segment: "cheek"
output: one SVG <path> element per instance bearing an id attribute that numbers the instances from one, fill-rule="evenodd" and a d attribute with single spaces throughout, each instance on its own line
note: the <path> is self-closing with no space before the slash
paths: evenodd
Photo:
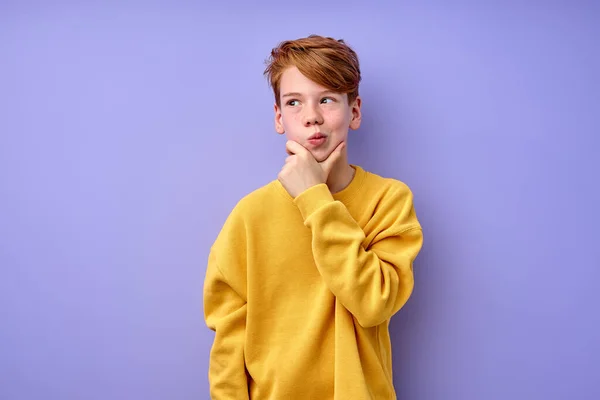
<path id="1" fill-rule="evenodd" d="M 349 116 L 343 113 L 338 113 L 334 115 L 331 115 L 329 120 L 331 125 L 332 130 L 347 130 L 349 126 L 350 119 Z"/>
<path id="2" fill-rule="evenodd" d="M 287 140 L 290 140 L 298 142 L 301 140 L 300 136 L 295 133 L 295 132 L 288 129 L 286 129 L 285 134 Z"/>
<path id="3" fill-rule="evenodd" d="M 301 117 L 296 113 L 288 113 L 282 116 L 282 124 L 284 128 L 286 137 L 290 140 L 299 141 L 302 137 L 303 125 L 300 119 Z"/>
<path id="4" fill-rule="evenodd" d="M 285 112 L 287 113 L 282 113 L 281 120 L 282 125 L 286 128 L 292 128 L 292 129 L 300 122 L 298 122 L 300 117 L 298 113 L 290 112 Z"/>

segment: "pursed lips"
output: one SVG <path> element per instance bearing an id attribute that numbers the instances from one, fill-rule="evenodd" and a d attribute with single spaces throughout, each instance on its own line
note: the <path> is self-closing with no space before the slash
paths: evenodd
<path id="1" fill-rule="evenodd" d="M 307 140 L 311 147 L 317 148 L 325 144 L 327 140 L 327 136 L 321 133 L 322 132 L 317 132 L 309 137 L 308 140 Z"/>
<path id="2" fill-rule="evenodd" d="M 322 132 L 317 132 L 309 137 L 308 140 L 315 140 L 319 139 L 324 138 L 327 136 L 321 133 Z"/>

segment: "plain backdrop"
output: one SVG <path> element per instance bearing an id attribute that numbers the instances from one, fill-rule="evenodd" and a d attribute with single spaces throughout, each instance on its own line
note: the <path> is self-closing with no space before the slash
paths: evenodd
<path id="1" fill-rule="evenodd" d="M 213 336 L 203 323 L 202 288 L 208 250 L 228 214 L 242 196 L 276 178 L 285 158 L 284 139 L 273 131 L 273 96 L 262 74 L 271 49 L 281 41 L 315 33 L 344 39 L 359 53 L 362 69 L 363 125 L 350 138 L 350 160 L 370 171 L 405 181 L 412 189 L 425 236 L 424 247 L 415 265 L 416 287 L 410 302 L 393 318 L 394 376 L 399 398 L 413 400 L 600 399 L 600 319 L 598 285 L 600 278 L 600 177 L 600 55 L 600 7 L 592 1 L 505 1 L 289 2 L 279 1 L 258 2 L 151 2 L 0 1 L 0 398 L 4 400 L 175 400 L 208 399 L 207 360 Z"/>

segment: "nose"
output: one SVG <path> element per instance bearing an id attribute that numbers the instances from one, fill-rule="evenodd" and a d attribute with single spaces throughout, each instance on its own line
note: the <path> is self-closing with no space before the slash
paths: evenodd
<path id="1" fill-rule="evenodd" d="M 307 128 L 308 127 L 312 125 L 321 125 L 323 122 L 323 117 L 319 109 L 313 105 L 314 106 L 309 106 L 307 105 L 305 109 L 304 120 L 304 124 Z"/>

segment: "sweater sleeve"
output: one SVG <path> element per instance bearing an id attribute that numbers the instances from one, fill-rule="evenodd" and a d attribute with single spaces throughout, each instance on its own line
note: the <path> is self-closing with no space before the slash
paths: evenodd
<path id="1" fill-rule="evenodd" d="M 413 263 L 422 246 L 423 239 L 421 227 L 416 218 L 412 201 L 412 194 L 406 186 L 392 194 L 380 204 L 369 222 L 370 226 L 369 243 L 367 247 L 365 234 L 343 203 L 335 200 L 325 183 L 311 187 L 294 200 L 304 219 L 304 223 L 312 231 L 312 245 L 313 255 L 318 269 L 328 287 L 336 297 L 354 316 L 362 327 L 376 326 L 386 321 L 406 303 L 410 296 L 414 286 Z"/>
<path id="2" fill-rule="evenodd" d="M 204 313 L 207 326 L 215 332 L 214 342 L 211 349 L 209 363 L 209 374 L 210 398 L 214 400 L 229 399 L 248 399 L 248 385 L 244 357 L 244 347 L 247 305 L 244 293 L 225 277 L 218 265 L 215 253 L 212 249 L 209 256 L 204 288 Z"/>

